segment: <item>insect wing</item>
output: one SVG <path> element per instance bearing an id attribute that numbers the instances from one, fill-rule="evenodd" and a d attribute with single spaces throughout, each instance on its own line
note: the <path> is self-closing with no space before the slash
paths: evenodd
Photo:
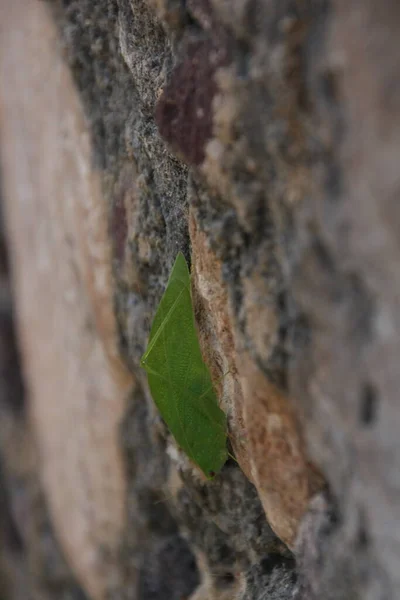
<path id="1" fill-rule="evenodd" d="M 226 416 L 219 407 L 208 369 L 202 358 L 195 323 L 190 288 L 190 275 L 184 256 L 179 252 L 152 325 L 148 348 L 142 359 L 142 366 L 147 370 L 150 389 L 154 400 L 160 412 L 178 443 L 187 454 L 203 471 L 209 477 L 220 470 L 227 458 L 226 441 Z"/>

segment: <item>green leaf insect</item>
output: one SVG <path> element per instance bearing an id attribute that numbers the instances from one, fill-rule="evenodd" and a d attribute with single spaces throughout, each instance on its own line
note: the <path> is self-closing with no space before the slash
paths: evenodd
<path id="1" fill-rule="evenodd" d="M 178 444 L 195 464 L 199 466 L 207 478 L 212 478 L 217 474 L 227 460 L 227 434 L 226 415 L 220 408 L 207 365 L 203 361 L 196 329 L 190 285 L 190 275 L 185 258 L 181 252 L 177 256 L 169 278 L 167 286 L 158 308 L 152 326 L 148 346 L 141 360 L 141 366 L 146 370 L 151 394 L 163 418 Z"/>

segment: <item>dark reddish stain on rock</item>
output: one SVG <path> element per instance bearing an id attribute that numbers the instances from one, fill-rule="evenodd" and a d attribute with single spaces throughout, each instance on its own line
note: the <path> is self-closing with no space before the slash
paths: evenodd
<path id="1" fill-rule="evenodd" d="M 115 256 L 120 264 L 124 260 L 125 244 L 126 241 L 128 228 L 126 211 L 123 194 L 120 194 L 115 200 L 112 212 L 111 227 Z"/>
<path id="2" fill-rule="evenodd" d="M 187 46 L 184 60 L 176 66 L 166 87 L 156 107 L 156 121 L 161 135 L 171 146 L 175 150 L 180 153 L 188 164 L 198 165 L 203 162 L 205 155 L 205 145 L 212 136 L 213 125 L 212 102 L 217 89 L 215 78 L 215 73 L 218 68 L 228 63 L 228 47 L 226 35 L 222 31 L 219 39 L 208 39 L 189 42 Z"/>

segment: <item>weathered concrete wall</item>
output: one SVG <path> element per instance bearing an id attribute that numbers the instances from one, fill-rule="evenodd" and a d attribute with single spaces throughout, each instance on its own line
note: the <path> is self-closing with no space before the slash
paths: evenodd
<path id="1" fill-rule="evenodd" d="M 4 374 L 1 381 L 0 477 L 3 482 L 0 573 L 7 581 L 6 600 L 22 597 L 161 600 L 364 599 L 394 599 L 398 596 L 399 520 L 397 369 L 399 355 L 397 163 L 399 155 L 398 81 L 400 12 L 394 1 L 366 2 L 271 0 L 92 0 L 41 2 L 1 0 L 0 11 L 0 109 L 0 142 L 5 229 L 12 274 L 15 321 L 26 391 L 24 399 L 10 321 L 11 303 L 6 265 L 2 270 L 5 303 L 0 352 Z M 229 421 L 229 443 L 236 455 L 213 481 L 207 483 L 178 449 L 153 404 L 139 361 L 146 344 L 151 321 L 178 249 L 191 261 L 195 310 L 202 349 Z"/>

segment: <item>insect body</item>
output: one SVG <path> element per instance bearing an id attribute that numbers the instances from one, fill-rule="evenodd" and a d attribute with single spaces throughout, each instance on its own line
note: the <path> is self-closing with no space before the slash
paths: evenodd
<path id="1" fill-rule="evenodd" d="M 167 286 L 158 308 L 152 326 L 148 346 L 141 360 L 141 366 L 147 371 L 150 390 L 153 398 L 162 416 L 179 445 L 193 462 L 197 464 L 208 478 L 215 476 L 227 460 L 226 435 L 226 416 L 219 406 L 207 365 L 203 361 L 196 329 L 190 286 L 190 274 L 183 254 L 179 252 L 172 269 Z"/>

